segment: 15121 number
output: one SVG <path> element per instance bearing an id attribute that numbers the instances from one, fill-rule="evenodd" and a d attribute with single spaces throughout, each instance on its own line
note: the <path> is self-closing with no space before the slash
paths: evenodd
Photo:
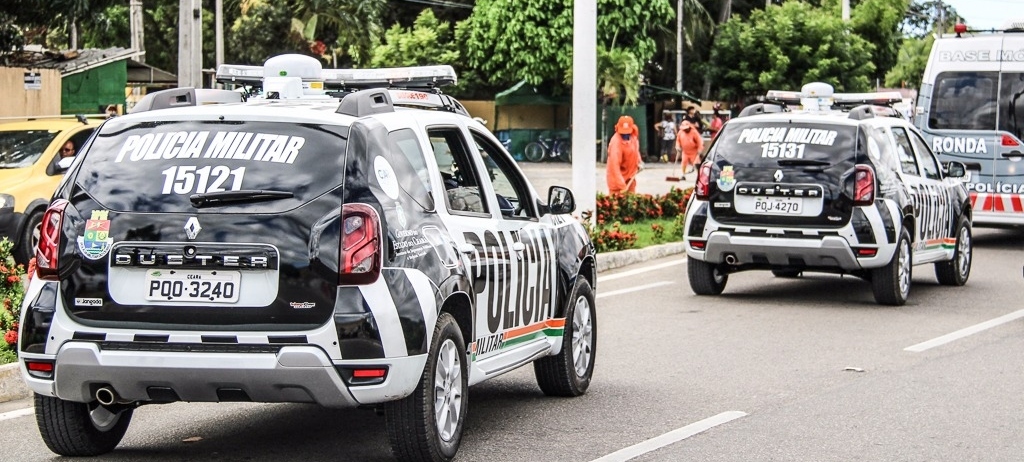
<path id="1" fill-rule="evenodd" d="M 193 166 L 184 165 L 182 166 L 173 166 L 161 172 L 164 177 L 162 194 L 182 194 L 218 192 L 229 190 L 235 191 L 240 190 L 243 177 L 246 167 L 239 167 L 232 170 L 226 166 L 207 166 L 200 168 Z"/>

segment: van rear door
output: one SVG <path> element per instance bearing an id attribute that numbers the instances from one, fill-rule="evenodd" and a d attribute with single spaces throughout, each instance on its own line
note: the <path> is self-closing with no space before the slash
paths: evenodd
<path id="1" fill-rule="evenodd" d="M 995 162 L 995 178 L 985 191 L 977 191 L 974 208 L 981 216 L 982 222 L 1000 224 L 1024 224 L 1024 161 L 1024 102 L 1024 37 L 1005 34 L 1002 37 L 1000 79 L 998 102 L 998 131 L 993 150 Z"/>

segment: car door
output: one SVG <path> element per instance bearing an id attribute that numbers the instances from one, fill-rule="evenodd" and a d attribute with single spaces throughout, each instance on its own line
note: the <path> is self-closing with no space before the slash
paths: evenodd
<path id="1" fill-rule="evenodd" d="M 890 129 L 894 140 L 894 151 L 901 167 L 903 181 L 913 201 L 914 224 L 911 238 L 914 261 L 914 265 L 937 258 L 935 254 L 942 252 L 943 238 L 948 236 L 949 231 L 942 228 L 943 207 L 948 201 L 942 201 L 941 174 L 929 151 L 925 152 L 930 155 L 923 159 L 919 156 L 912 140 L 913 134 L 905 128 L 897 126 Z M 931 159 L 930 163 L 922 162 Z"/>
<path id="2" fill-rule="evenodd" d="M 915 255 L 915 261 L 918 257 L 922 262 L 948 258 L 955 245 L 955 225 L 959 212 L 956 197 L 953 193 L 953 189 L 956 185 L 955 180 L 944 178 L 942 169 L 937 159 L 922 136 L 914 130 L 908 130 L 909 138 L 914 148 L 922 174 L 921 184 L 923 189 L 927 191 L 927 204 L 924 218 L 918 225 L 922 232 L 924 245 L 920 255 Z"/>

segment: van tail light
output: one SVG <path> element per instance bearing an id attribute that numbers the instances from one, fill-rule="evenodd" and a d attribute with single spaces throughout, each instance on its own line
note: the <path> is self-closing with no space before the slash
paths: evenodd
<path id="1" fill-rule="evenodd" d="M 863 206 L 870 205 L 874 202 L 875 190 L 875 177 L 871 167 L 864 165 L 857 165 L 855 171 L 854 202 L 854 206 Z"/>
<path id="2" fill-rule="evenodd" d="M 1015 147 L 1020 146 L 1020 143 L 1009 134 L 1003 134 L 1001 137 L 1001 145 L 1004 147 Z"/>
<path id="3" fill-rule="evenodd" d="M 380 219 L 375 209 L 365 204 L 358 203 L 354 204 L 344 204 L 342 208 L 342 230 L 339 260 L 339 284 L 367 284 L 376 281 L 380 275 L 381 265 L 381 242 Z"/>
<path id="4" fill-rule="evenodd" d="M 58 199 L 51 204 L 44 214 L 41 223 L 40 238 L 36 254 L 36 276 L 44 280 L 51 281 L 58 281 L 58 269 L 63 217 L 68 204 L 68 200 Z"/>
<path id="5" fill-rule="evenodd" d="M 699 200 L 708 200 L 710 192 L 709 188 L 710 182 L 711 163 L 704 163 L 700 165 L 698 174 L 695 185 L 694 193 Z"/>

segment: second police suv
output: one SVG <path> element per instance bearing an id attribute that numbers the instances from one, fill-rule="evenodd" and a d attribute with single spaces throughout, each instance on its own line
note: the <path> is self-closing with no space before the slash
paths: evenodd
<path id="1" fill-rule="evenodd" d="M 450 460 L 457 453 L 466 419 L 468 386 L 532 363 L 540 387 L 548 395 L 577 396 L 588 390 L 595 356 L 595 250 L 581 224 L 568 215 L 576 207 L 570 190 L 555 186 L 541 199 L 500 143 L 456 101 L 436 88 L 456 80 L 450 66 L 369 70 L 324 70 L 314 58 L 286 54 L 269 60 L 262 66 L 221 66 L 219 81 L 262 87 L 262 93 L 241 103 L 240 92 L 176 89 L 149 95 L 128 115 L 106 121 L 75 161 L 43 218 L 37 273 L 23 307 L 19 347 L 23 376 L 33 391 L 39 431 L 50 450 L 62 455 L 96 455 L 112 451 L 125 433 L 135 407 L 148 403 L 237 401 L 315 403 L 329 407 L 379 406 L 383 411 L 394 456 L 406 460 Z"/>
<path id="2" fill-rule="evenodd" d="M 903 305 L 909 297 L 913 265 L 932 263 L 940 284 L 958 286 L 967 283 L 972 261 L 972 204 L 961 179 L 965 174 L 965 164 L 955 161 L 940 165 L 921 133 L 889 106 L 903 101 L 898 93 L 834 94 L 828 84 L 813 83 L 798 92 L 770 91 L 765 103 L 749 106 L 736 118 L 728 122 L 710 146 L 686 213 L 685 236 L 690 286 L 696 294 L 721 294 L 731 273 L 749 270 L 770 270 L 778 277 L 794 277 L 813 271 L 853 274 L 870 281 L 875 300 L 880 304 Z"/>

